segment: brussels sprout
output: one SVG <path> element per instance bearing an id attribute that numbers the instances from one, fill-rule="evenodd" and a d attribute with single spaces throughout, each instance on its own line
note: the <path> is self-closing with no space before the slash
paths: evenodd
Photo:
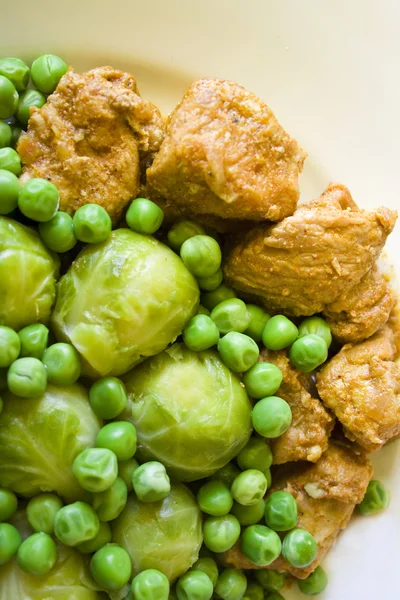
<path id="1" fill-rule="evenodd" d="M 138 449 L 136 455 L 140 461 L 155 460 L 162 462 L 171 476 L 179 481 L 194 481 L 211 475 L 230 461 L 246 444 L 251 432 L 250 411 L 250 402 L 238 378 L 227 369 L 215 351 L 192 352 L 182 344 L 175 344 L 169 349 L 146 361 L 128 374 L 124 379 L 128 396 L 132 402 L 132 419 L 137 431 Z"/>
<path id="2" fill-rule="evenodd" d="M 3 395 L 4 407 L 0 417 L 0 484 L 20 495 L 30 497 L 45 491 L 54 491 L 68 501 L 73 501 L 82 496 L 83 492 L 72 473 L 72 464 L 76 456 L 89 446 L 94 445 L 100 424 L 90 407 L 86 390 L 80 385 L 76 384 L 71 386 L 59 388 L 49 385 L 45 393 L 37 398 L 21 400 L 10 393 Z"/>
<path id="3" fill-rule="evenodd" d="M 55 283 L 58 276 L 59 260 L 57 256 L 46 249 L 39 236 L 34 230 L 6 217 L 0 217 L 0 323 L 16 330 L 35 322 L 47 323 L 55 297 Z"/>
<path id="4" fill-rule="evenodd" d="M 187 322 L 197 311 L 199 291 L 196 281 L 176 254 L 160 242 L 151 237 L 141 235 L 125 228 L 113 232 L 105 242 L 86 247 L 79 255 L 67 273 L 61 279 L 58 285 L 56 306 L 52 318 L 53 327 L 59 339 L 72 343 L 82 356 L 84 373 L 90 376 L 119 375 L 125 373 L 145 357 L 154 355 L 166 348 L 182 331 Z"/>
<path id="5" fill-rule="evenodd" d="M 202 540 L 201 519 L 201 513 L 191 492 L 183 484 L 176 484 L 171 487 L 171 493 L 162 501 L 153 503 L 141 503 L 133 493 L 130 497 L 127 505 L 119 517 L 112 523 L 113 535 L 113 541 L 121 546 L 129 553 L 132 563 L 132 577 L 146 569 L 156 569 L 164 573 L 171 582 L 186 572 L 197 559 Z"/>

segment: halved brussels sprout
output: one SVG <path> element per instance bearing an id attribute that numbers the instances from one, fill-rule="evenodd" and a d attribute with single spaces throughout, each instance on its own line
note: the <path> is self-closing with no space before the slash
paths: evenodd
<path id="1" fill-rule="evenodd" d="M 0 217 L 0 324 L 8 326 L 16 330 L 35 322 L 46 323 L 50 316 L 51 310 L 55 297 L 55 285 L 59 267 L 59 258 L 44 246 L 38 234 L 34 230 L 6 217 Z"/>
<path id="2" fill-rule="evenodd" d="M 132 563 L 132 577 L 146 569 L 157 569 L 165 574 L 171 582 L 187 571 L 197 559 L 202 540 L 201 514 L 194 497 L 188 489 L 182 484 L 172 485 L 170 494 L 163 501 L 151 503 L 141 503 L 133 492 L 125 508 L 119 517 L 112 523 L 113 541 L 120 545 L 129 553 Z"/>
<path id="3" fill-rule="evenodd" d="M 113 232 L 104 243 L 87 246 L 79 255 L 67 273 L 61 279 L 58 285 L 57 303 L 52 318 L 52 324 L 58 337 L 73 344 L 82 356 L 85 373 L 90 376 L 119 375 L 126 372 L 144 358 L 158 353 L 175 340 L 191 317 L 196 313 L 199 297 L 199 291 L 196 281 L 176 254 L 160 242 L 151 237 L 141 235 L 125 228 Z"/>
<path id="4" fill-rule="evenodd" d="M 251 433 L 251 404 L 239 380 L 223 363 L 216 351 L 192 352 L 182 344 L 175 344 L 170 348 L 146 361 L 126 375 L 124 379 L 128 396 L 132 403 L 132 421 L 137 429 L 138 449 L 136 456 L 143 460 L 157 460 L 163 463 L 172 477 L 181 481 L 192 481 L 209 476 L 228 463 L 246 445 Z"/>
<path id="5" fill-rule="evenodd" d="M 72 464 L 76 456 L 86 448 L 95 444 L 96 437 L 101 425 L 90 407 L 86 390 L 83 386 L 76 384 L 71 386 L 59 388 L 49 385 L 45 393 L 37 398 L 22 400 L 7 392 L 3 397 L 4 405 L 0 418 L 0 487 L 5 487 L 21 495 L 31 497 L 43 491 L 54 491 L 68 501 L 79 499 L 83 492 L 72 472 Z"/>

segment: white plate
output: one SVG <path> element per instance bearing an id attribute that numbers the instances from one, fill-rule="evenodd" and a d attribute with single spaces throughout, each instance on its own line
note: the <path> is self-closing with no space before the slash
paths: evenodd
<path id="1" fill-rule="evenodd" d="M 387 206 L 399 209 L 400 135 L 400 4 L 395 0 L 196 0 L 96 0 L 70 0 L 66 2 L 36 0 L 32 2 L 9 2 L 3 16 L 0 54 L 31 57 L 42 52 L 59 52 L 79 69 L 106 63 L 130 70 L 137 78 L 142 93 L 168 111 L 181 96 L 187 84 L 196 77 L 213 76 L 233 79 L 259 94 L 273 109 L 281 122 L 309 153 L 301 183 L 303 198 L 308 199 L 319 194 L 331 179 L 348 185 L 356 200 L 362 207 Z M 356 518 L 344 533 L 324 564 L 329 572 L 330 584 L 324 595 L 325 600 L 374 600 L 379 597 L 394 598 L 399 596 L 398 569 L 400 553 L 400 444 L 396 441 L 373 458 L 377 474 L 392 491 L 391 507 L 385 514 L 372 518 Z M 398 226 L 388 243 L 388 252 L 400 273 L 400 231 Z M 305 597 L 290 591 L 286 598 Z"/>

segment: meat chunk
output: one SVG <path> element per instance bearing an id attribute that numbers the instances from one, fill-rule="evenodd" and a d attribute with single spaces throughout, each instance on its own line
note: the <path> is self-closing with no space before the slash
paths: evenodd
<path id="1" fill-rule="evenodd" d="M 340 531 L 347 526 L 356 505 L 362 500 L 372 475 L 372 467 L 367 457 L 362 453 L 358 454 L 348 447 L 331 442 L 328 449 L 315 465 L 299 464 L 281 467 L 277 474 L 270 492 L 284 490 L 292 494 L 297 502 L 299 514 L 297 527 L 307 530 L 314 536 L 318 544 L 318 555 L 312 564 L 303 569 L 294 568 L 281 557 L 272 563 L 267 568 L 289 573 L 298 578 L 303 579 L 316 569 L 334 543 Z M 223 560 L 226 565 L 242 569 L 260 569 L 241 553 L 239 544 L 225 554 Z"/>
<path id="2" fill-rule="evenodd" d="M 317 387 L 321 398 L 325 405 L 331 409 L 343 426 L 346 437 L 356 442 L 367 451 L 375 451 L 392 438 L 400 434 L 400 366 L 393 361 L 396 354 L 396 347 L 392 330 L 387 326 L 367 340 L 358 344 L 347 344 L 326 364 L 317 377 Z"/>
<path id="3" fill-rule="evenodd" d="M 333 335 L 340 343 L 359 342 L 371 336 L 388 322 L 392 310 L 395 304 L 395 296 L 392 289 L 379 271 L 375 264 L 372 269 L 364 276 L 358 284 L 342 294 L 331 304 L 325 309 L 324 313 Z"/>
<path id="4" fill-rule="evenodd" d="M 182 100 L 168 118 L 165 137 L 155 161 L 147 171 L 147 182 L 150 195 L 153 199 L 158 199 L 168 216 L 185 217 L 200 215 L 212 220 L 217 229 L 221 219 L 268 220 L 277 221 L 294 212 L 299 197 L 298 176 L 306 156 L 297 143 L 282 128 L 269 108 L 255 95 L 233 82 L 216 79 L 204 79 L 196 81 L 190 85 Z"/>
<path id="5" fill-rule="evenodd" d="M 114 222 L 118 220 L 125 206 L 139 189 L 139 160 L 145 160 L 159 148 L 164 134 L 164 124 L 158 109 L 150 103 L 141 99 L 133 76 L 104 66 L 81 75 L 69 70 L 42 108 L 32 110 L 27 133 L 21 135 L 18 150 L 24 167 L 22 181 L 35 177 L 41 177 L 49 180 L 56 185 L 60 193 L 60 209 L 72 214 L 83 204 L 96 203 L 106 208 Z"/>
<path id="6" fill-rule="evenodd" d="M 331 184 L 319 199 L 299 206 L 294 214 L 273 226 L 265 225 L 254 229 L 237 242 L 226 259 L 224 269 L 228 283 L 237 290 L 259 298 L 271 311 L 282 311 L 291 316 L 309 315 L 320 312 L 340 296 L 356 285 L 375 263 L 396 221 L 396 212 L 385 208 L 369 211 L 359 210 L 345 186 Z"/>
<path id="7" fill-rule="evenodd" d="M 292 461 L 306 460 L 315 463 L 328 446 L 328 439 L 334 424 L 334 420 L 326 410 L 320 401 L 309 394 L 309 381 L 307 377 L 292 366 L 285 352 L 271 352 L 264 350 L 261 354 L 261 360 L 272 363 L 279 367 L 283 375 L 283 381 L 276 395 L 281 397 L 289 403 L 292 413 L 292 423 L 288 430 L 281 436 L 269 441 L 273 454 L 273 464 L 280 464 Z"/>

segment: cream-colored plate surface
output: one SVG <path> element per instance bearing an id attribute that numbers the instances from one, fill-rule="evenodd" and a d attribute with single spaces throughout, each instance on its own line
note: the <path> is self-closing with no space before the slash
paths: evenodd
<path id="1" fill-rule="evenodd" d="M 130 70 L 137 78 L 142 93 L 159 105 L 165 112 L 172 108 L 192 78 L 214 76 L 233 79 L 257 93 L 271 106 L 282 123 L 309 153 L 301 183 L 303 199 L 308 199 L 320 193 L 330 180 L 341 181 L 349 186 L 357 202 L 365 208 L 383 204 L 393 208 L 400 208 L 399 189 L 400 166 L 400 4 L 395 0 L 182 0 L 71 0 L 67 2 L 37 0 L 8 3 L 3 11 L 0 53 L 30 58 L 42 52 L 59 52 L 79 70 L 106 63 Z M 391 508 L 383 515 L 372 518 L 355 518 L 325 562 L 331 583 L 323 597 L 327 600 L 370 600 L 400 597 L 398 570 L 400 554 L 400 447 L 396 441 L 374 457 L 376 476 L 384 480 L 392 492 Z M 398 226 L 387 245 L 390 258 L 400 272 L 400 230 Z M 292 591 L 286 594 L 287 598 L 303 597 Z"/>

